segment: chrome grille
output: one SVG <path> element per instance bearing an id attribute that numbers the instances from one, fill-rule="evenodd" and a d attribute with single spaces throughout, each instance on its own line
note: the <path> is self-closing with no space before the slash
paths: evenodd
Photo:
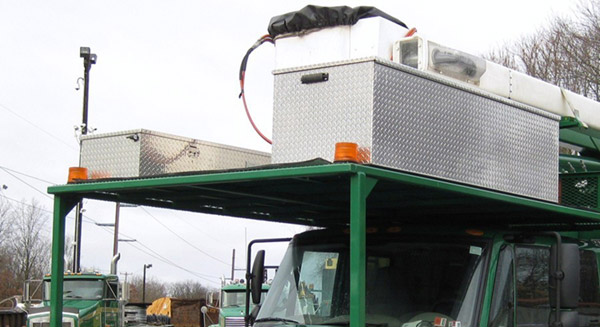
<path id="1" fill-rule="evenodd" d="M 244 327 L 245 325 L 244 317 L 229 317 L 225 318 L 225 327 Z"/>

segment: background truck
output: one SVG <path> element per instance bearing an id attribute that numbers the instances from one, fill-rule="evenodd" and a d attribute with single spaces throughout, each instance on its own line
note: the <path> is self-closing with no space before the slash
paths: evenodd
<path id="1" fill-rule="evenodd" d="M 83 198 L 126 203 L 252 219 L 299 224 L 316 228 L 293 237 L 263 304 L 247 315 L 246 324 L 262 327 L 280 326 L 421 327 L 593 327 L 600 322 L 600 195 L 598 187 L 600 176 L 600 104 L 467 54 L 410 35 L 406 25 L 373 8 L 325 8 L 308 6 L 304 10 L 272 18 L 268 35 L 255 44 L 270 42 L 278 46 L 275 76 L 272 165 L 221 171 L 79 181 L 47 189 L 55 196 L 52 275 L 53 314 L 50 327 L 62 326 L 62 279 L 65 219 L 68 212 Z M 253 304 L 261 303 L 265 251 L 257 253 L 249 279 Z M 570 155 L 559 155 L 559 144 L 569 149 Z M 244 62 L 240 76 L 243 86 Z"/>
<path id="2" fill-rule="evenodd" d="M 123 309 L 126 301 L 122 297 L 121 287 L 117 276 L 113 274 L 87 273 L 64 273 L 63 278 L 63 287 L 61 304 L 63 308 L 63 320 L 62 327 L 91 327 L 100 326 L 123 327 Z M 52 274 L 43 277 L 43 300 L 41 304 L 30 308 L 27 319 L 27 327 L 44 327 L 49 325 L 51 317 L 51 284 Z"/>
<path id="3" fill-rule="evenodd" d="M 221 287 L 218 311 L 219 309 L 218 324 L 213 325 L 210 327 L 237 327 L 244 326 L 246 313 L 246 283 L 235 282 L 226 283 Z M 271 285 L 263 283 L 261 287 L 261 304 Z M 254 307 L 252 304 L 251 309 Z"/>

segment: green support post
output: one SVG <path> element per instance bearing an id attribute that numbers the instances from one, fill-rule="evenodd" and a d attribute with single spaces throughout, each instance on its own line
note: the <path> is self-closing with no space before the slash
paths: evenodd
<path id="1" fill-rule="evenodd" d="M 359 172 L 351 178 L 350 203 L 350 327 L 365 327 L 366 319 L 365 297 L 366 293 L 366 200 L 377 181 L 373 179 L 367 178 L 365 172 Z"/>
<path id="2" fill-rule="evenodd" d="M 64 252 L 65 224 L 66 216 L 73 208 L 78 201 L 70 201 L 60 196 L 55 195 L 54 200 L 54 213 L 53 220 L 52 243 L 52 249 L 51 286 L 50 298 L 51 304 L 50 327 L 62 327 L 63 294 L 64 260 Z"/>

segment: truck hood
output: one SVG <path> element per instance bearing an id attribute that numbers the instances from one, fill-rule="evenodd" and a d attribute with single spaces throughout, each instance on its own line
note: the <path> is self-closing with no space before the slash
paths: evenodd
<path id="1" fill-rule="evenodd" d="M 232 307 L 227 307 L 221 308 L 221 315 L 225 316 L 226 317 L 243 317 L 245 312 L 245 306 L 230 306 Z"/>
<path id="2" fill-rule="evenodd" d="M 96 300 L 64 300 L 63 305 L 65 307 L 75 308 L 79 310 L 79 317 L 83 317 L 97 309 L 100 305 L 101 302 Z"/>
<path id="3" fill-rule="evenodd" d="M 75 299 L 71 300 L 64 300 L 63 305 L 63 312 L 67 313 L 73 313 L 78 314 L 79 317 L 82 317 L 92 312 L 101 306 L 101 301 L 93 300 L 82 300 Z M 50 310 L 50 301 L 43 302 L 43 307 L 33 308 L 29 312 L 30 314 L 37 313 L 47 313 L 49 316 Z"/>

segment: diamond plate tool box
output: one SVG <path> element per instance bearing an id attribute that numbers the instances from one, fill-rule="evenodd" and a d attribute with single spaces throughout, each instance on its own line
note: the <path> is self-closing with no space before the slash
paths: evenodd
<path id="1" fill-rule="evenodd" d="M 142 129 L 102 134 L 81 136 L 81 166 L 86 167 L 91 178 L 132 177 L 143 177 L 181 172 L 242 168 L 270 164 L 270 154 L 231 146 L 208 142 Z"/>
<path id="2" fill-rule="evenodd" d="M 272 162 L 277 163 L 300 161 L 319 157 L 333 161 L 336 142 L 353 142 L 370 152 L 370 163 L 376 165 L 554 202 L 558 201 L 558 148 L 559 116 L 484 92 L 468 85 L 377 58 L 355 60 L 275 71 Z"/>

